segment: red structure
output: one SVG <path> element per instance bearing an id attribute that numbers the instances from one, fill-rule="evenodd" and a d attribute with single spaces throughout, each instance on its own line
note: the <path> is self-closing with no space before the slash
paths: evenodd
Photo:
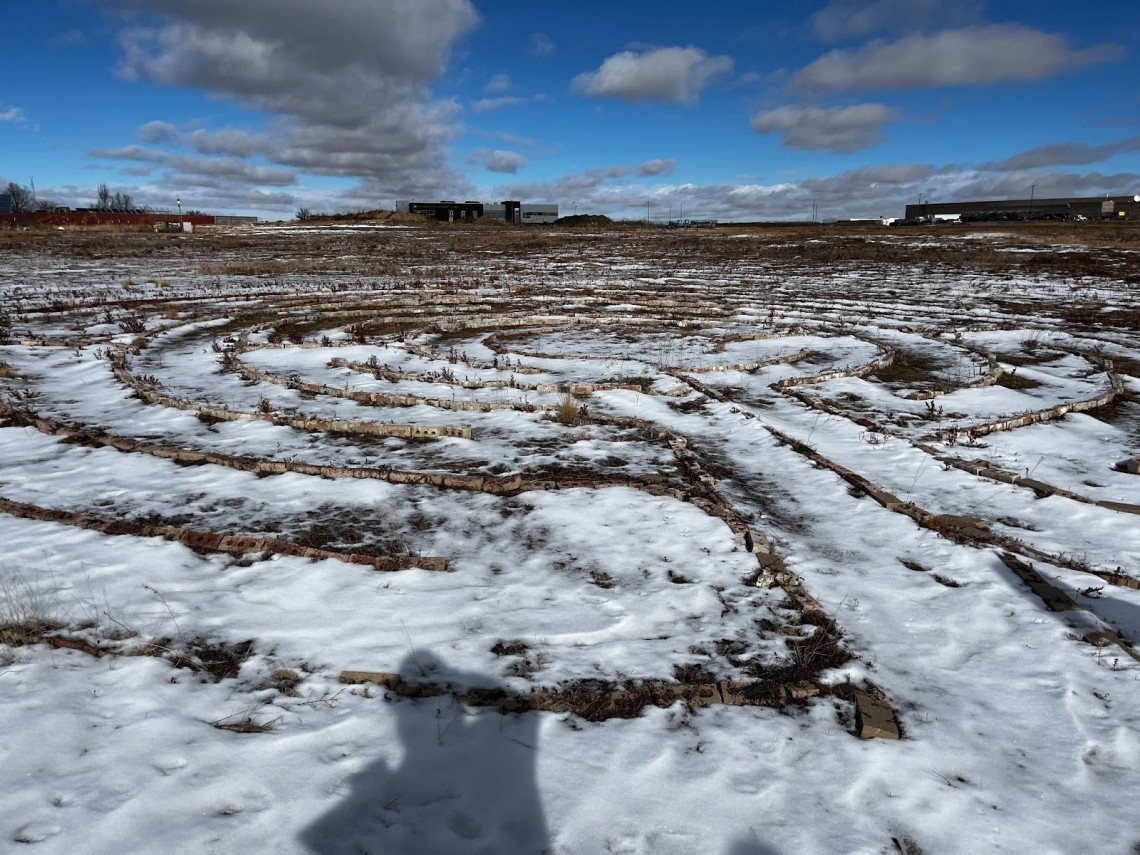
<path id="1" fill-rule="evenodd" d="M 256 222 L 256 218 L 221 217 L 213 215 L 189 214 L 180 216 L 174 213 L 134 213 L 86 210 L 0 214 L 0 228 L 34 227 L 169 224 L 170 228 L 177 230 L 180 222 L 191 223 L 196 227 L 217 225 L 219 220 L 229 224 L 236 222 Z"/>

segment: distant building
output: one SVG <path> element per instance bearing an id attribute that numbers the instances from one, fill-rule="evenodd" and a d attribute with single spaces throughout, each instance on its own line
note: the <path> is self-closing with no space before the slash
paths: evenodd
<path id="1" fill-rule="evenodd" d="M 454 222 L 473 221 L 486 218 L 524 224 L 546 224 L 555 222 L 558 218 L 558 206 L 553 204 L 523 204 L 518 201 L 505 201 L 497 203 L 486 203 L 468 200 L 463 202 L 444 200 L 437 202 L 396 201 L 396 210 L 400 212 L 421 214 L 443 222 Z"/>
<path id="2" fill-rule="evenodd" d="M 941 203 L 927 202 L 906 205 L 905 219 L 910 220 L 925 218 L 943 219 L 956 216 L 965 222 L 1012 220 L 1085 219 L 1140 219 L 1140 200 L 1135 195 L 1122 196 L 1057 198 L 1039 198 Z"/>
<path id="3" fill-rule="evenodd" d="M 0 193 L 0 214 L 12 214 L 12 196 L 8 193 Z"/>

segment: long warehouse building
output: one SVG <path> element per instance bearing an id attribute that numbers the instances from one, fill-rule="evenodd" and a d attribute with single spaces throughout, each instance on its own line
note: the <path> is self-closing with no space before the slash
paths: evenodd
<path id="1" fill-rule="evenodd" d="M 1038 198 L 1003 200 L 989 200 L 945 203 L 927 202 L 906 205 L 906 219 L 916 219 L 926 217 L 959 217 L 964 221 L 1030 219 L 1087 219 L 1140 220 L 1140 194 L 1105 197 Z"/>
<path id="2" fill-rule="evenodd" d="M 396 208 L 397 212 L 422 214 L 443 222 L 453 222 L 474 221 L 485 217 L 503 221 L 524 224 L 553 224 L 558 218 L 558 206 L 554 204 L 524 204 L 518 201 L 505 201 L 498 203 L 486 203 L 475 201 L 458 202 L 450 200 L 443 200 L 439 202 L 421 202 L 396 200 Z"/>

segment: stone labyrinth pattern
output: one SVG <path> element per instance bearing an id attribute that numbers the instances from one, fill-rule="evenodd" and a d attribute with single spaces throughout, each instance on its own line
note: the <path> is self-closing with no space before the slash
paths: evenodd
<path id="1" fill-rule="evenodd" d="M 452 693 L 466 702 L 518 709 L 570 710 L 595 721 L 673 702 L 784 705 L 829 695 L 862 735 L 898 735 L 890 687 L 826 676 L 861 654 L 845 640 L 841 616 L 815 599 L 786 552 L 871 504 L 909 519 L 938 550 L 989 551 L 1084 642 L 1137 656 L 1096 604 L 1049 580 L 1061 574 L 1127 590 L 1140 587 L 1134 534 L 1114 543 L 1097 533 L 1138 529 L 1140 305 L 1124 252 L 1107 246 L 1046 253 L 1034 236 L 806 233 L 518 232 L 336 228 L 278 229 L 179 240 L 146 235 L 52 237 L 16 244 L 3 268 L 2 375 L 7 462 L 0 467 L 0 512 L 129 538 L 163 538 L 268 567 L 279 554 L 342 562 L 362 572 L 445 574 L 487 591 L 525 570 L 535 586 L 546 573 L 585 594 L 571 606 L 549 591 L 550 609 L 577 615 L 568 625 L 531 635 L 524 619 L 486 635 L 510 604 L 494 600 L 456 634 L 452 653 L 500 682 L 492 689 L 397 677 L 394 651 L 343 675 L 411 696 Z M 69 467 L 95 468 L 118 486 L 111 501 L 97 488 L 56 489 Z M 60 627 L 52 642 L 104 655 L 123 644 Z M 623 635 L 623 590 L 662 611 Z M 225 470 L 259 476 L 238 493 L 211 491 L 212 473 Z M 958 584 L 914 551 L 896 559 L 952 590 Z M 590 660 L 597 632 L 631 665 L 627 671 Z M 276 478 L 309 501 L 293 506 L 257 497 Z M 1081 508 L 1080 522 L 1037 514 L 1046 502 Z M 821 473 L 836 487 L 825 495 L 802 492 L 806 472 Z M 1030 432 L 1048 450 L 1039 461 L 1013 438 Z M 673 553 L 674 531 L 687 534 L 688 551 Z M 593 513 L 596 542 L 577 534 Z M 367 485 L 384 491 L 374 503 L 359 499 Z M 381 650 L 405 644 L 394 627 Z M 1104 425 L 1097 444 L 1086 441 L 1092 424 Z"/>

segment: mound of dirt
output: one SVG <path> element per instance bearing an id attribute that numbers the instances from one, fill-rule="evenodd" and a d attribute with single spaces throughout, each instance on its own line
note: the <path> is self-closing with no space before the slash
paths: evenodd
<path id="1" fill-rule="evenodd" d="M 608 217 L 604 215 L 573 215 L 559 218 L 555 221 L 555 225 L 584 226 L 605 226 L 612 225 L 613 221 Z"/>

